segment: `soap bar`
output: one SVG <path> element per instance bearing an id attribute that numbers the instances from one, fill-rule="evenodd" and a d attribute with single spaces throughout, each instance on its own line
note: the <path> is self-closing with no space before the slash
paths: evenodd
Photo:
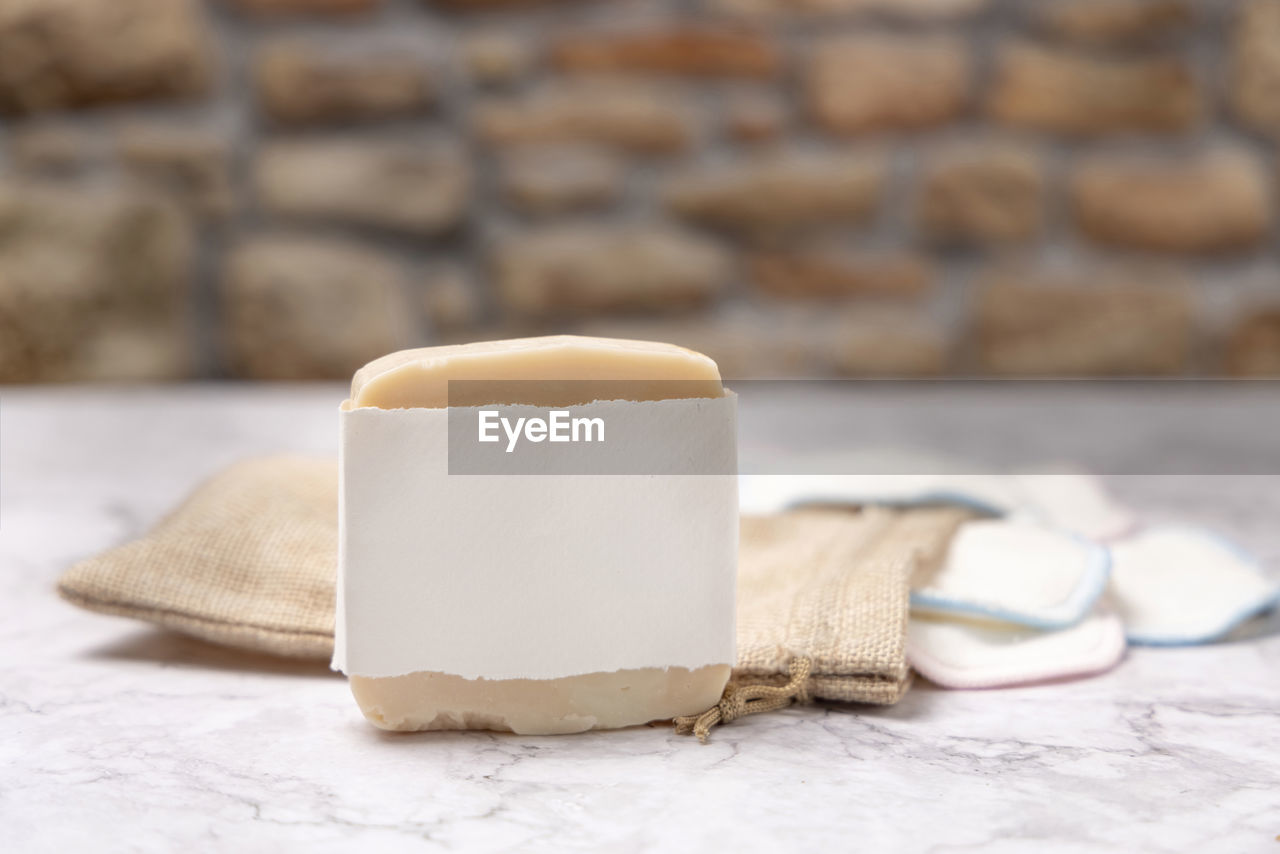
<path id="1" fill-rule="evenodd" d="M 570 336 L 555 336 L 401 351 L 373 361 L 354 374 L 351 396 L 343 408 L 403 409 L 508 404 L 571 406 L 597 400 L 657 401 L 677 397 L 721 398 L 724 393 L 717 365 L 703 355 L 668 344 Z M 485 729 L 530 734 L 566 733 L 627 726 L 703 711 L 718 702 L 730 673 L 728 662 L 698 667 L 652 667 L 588 673 L 547 679 L 489 679 L 426 671 L 386 677 L 350 676 L 351 691 L 365 717 L 380 728 L 395 730 Z M 450 380 L 485 380 L 475 386 L 449 385 Z M 592 532 L 573 531 L 566 536 L 591 536 Z"/>
<path id="2" fill-rule="evenodd" d="M 654 342 L 561 335 L 404 350 L 373 360 L 354 374 L 350 402 L 354 407 L 399 408 L 437 408 L 501 403 L 546 406 L 569 406 L 597 400 L 620 399 L 644 401 L 683 397 L 721 397 L 724 392 L 716 363 L 704 355 L 673 345 Z M 450 398 L 449 381 L 485 381 L 474 386 L 456 382 Z"/>

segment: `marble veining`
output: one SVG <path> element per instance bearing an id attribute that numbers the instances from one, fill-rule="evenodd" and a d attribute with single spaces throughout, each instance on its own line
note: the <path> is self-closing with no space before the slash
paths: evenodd
<path id="1" fill-rule="evenodd" d="M 744 719 L 715 731 L 707 747 L 660 727 L 543 738 L 477 733 L 387 734 L 363 722 L 341 679 L 324 667 L 240 654 L 122 620 L 84 613 L 56 599 L 52 582 L 67 563 L 142 532 L 203 476 L 239 456 L 283 450 L 334 452 L 336 386 L 243 388 L 218 386 L 163 390 L 5 390 L 0 396 L 0 846 L 9 851 L 341 850 L 398 851 L 952 851 L 1280 852 L 1280 619 L 1251 627 L 1246 640 L 1200 648 L 1132 650 L 1119 668 L 1099 678 L 1009 690 L 949 693 L 920 683 L 894 708 L 818 706 Z M 1211 524 L 1253 549 L 1274 567 L 1280 557 L 1280 482 L 1275 477 L 1125 478 L 1112 486 L 1145 515 Z"/>

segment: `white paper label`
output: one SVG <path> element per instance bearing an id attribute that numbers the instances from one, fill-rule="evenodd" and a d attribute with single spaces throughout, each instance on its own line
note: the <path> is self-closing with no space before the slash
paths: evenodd
<path id="1" fill-rule="evenodd" d="M 449 474 L 449 409 L 359 409 L 341 412 L 340 558 L 334 668 L 355 676 L 386 677 L 426 671 L 489 679 L 551 678 L 635 668 L 732 664 L 735 659 L 734 593 L 738 538 L 736 474 Z M 699 455 L 717 447 L 732 463 L 736 453 L 736 396 L 717 399 L 679 399 L 645 402 L 609 401 L 565 408 L 575 416 L 604 418 L 607 438 L 644 436 L 663 446 L 663 457 Z"/>

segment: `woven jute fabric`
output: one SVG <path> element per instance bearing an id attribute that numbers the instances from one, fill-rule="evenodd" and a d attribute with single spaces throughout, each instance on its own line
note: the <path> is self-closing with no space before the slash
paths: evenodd
<path id="1" fill-rule="evenodd" d="M 221 644 L 290 657 L 329 658 L 333 644 L 337 542 L 338 463 L 331 459 L 276 457 L 242 461 L 207 481 L 145 537 L 73 566 L 59 579 L 58 590 L 65 599 L 94 611 L 137 618 Z"/>
<path id="2" fill-rule="evenodd" d="M 958 525 L 972 514 L 960 508 L 940 506 L 905 509 L 880 508 L 803 510 L 742 520 L 737 609 L 738 662 L 733 685 L 794 683 L 794 661 L 807 661 L 806 679 L 795 690 L 796 697 L 890 705 L 899 700 L 910 685 L 910 671 L 904 653 L 910 582 L 914 574 L 931 571 L 941 560 Z"/>

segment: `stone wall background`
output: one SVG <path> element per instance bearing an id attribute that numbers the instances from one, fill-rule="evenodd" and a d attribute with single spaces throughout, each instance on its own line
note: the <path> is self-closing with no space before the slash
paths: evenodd
<path id="1" fill-rule="evenodd" d="M 658 338 L 699 348 L 721 361 L 725 375 L 1280 375 L 1280 157 L 1280 0 L 544 0 L 0 0 L 0 382 L 223 377 L 270 379 L 346 377 L 367 359 L 401 346 L 562 330 Z"/>

